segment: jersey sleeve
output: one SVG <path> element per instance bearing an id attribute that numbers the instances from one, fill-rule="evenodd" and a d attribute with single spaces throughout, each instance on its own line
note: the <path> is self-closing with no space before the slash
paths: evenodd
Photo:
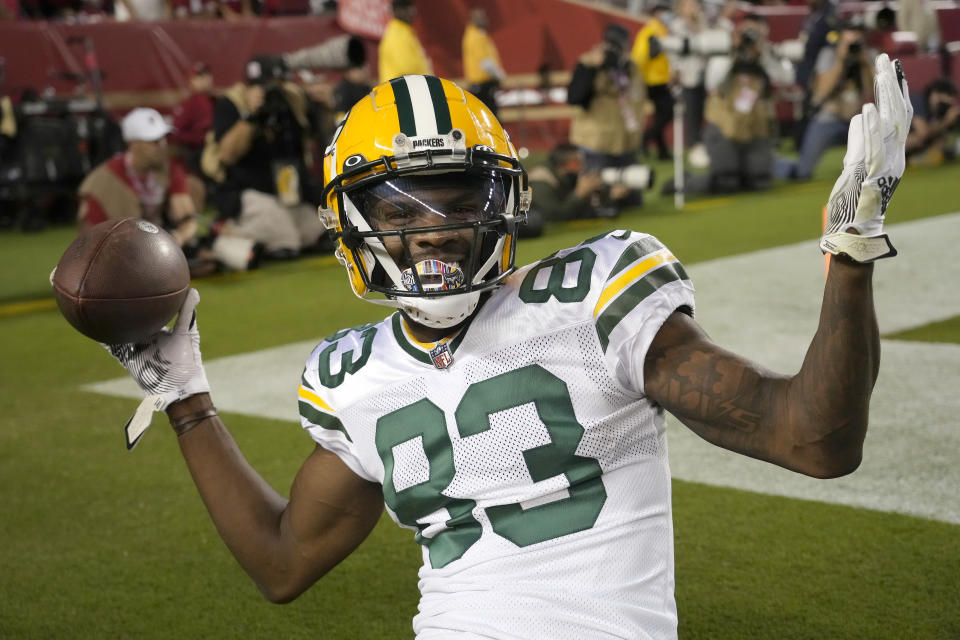
<path id="1" fill-rule="evenodd" d="M 308 358 L 298 390 L 298 407 L 302 426 L 317 444 L 334 453 L 357 475 L 373 482 L 379 482 L 365 470 L 356 451 L 352 437 L 334 409 L 335 402 L 330 391 L 322 384 L 318 371 L 318 359 L 324 355 L 323 349 L 329 345 L 325 342 L 320 344 Z"/>
<path id="2" fill-rule="evenodd" d="M 595 272 L 602 280 L 593 310 L 596 331 L 607 362 L 619 382 L 627 389 L 642 394 L 644 389 L 643 368 L 649 346 L 667 318 L 677 310 L 693 315 L 695 305 L 693 284 L 679 260 L 655 237 L 634 232 L 616 232 L 597 243 L 598 260 Z"/>

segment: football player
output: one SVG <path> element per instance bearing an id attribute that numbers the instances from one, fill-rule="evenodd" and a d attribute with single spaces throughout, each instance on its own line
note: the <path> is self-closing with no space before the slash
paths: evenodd
<path id="1" fill-rule="evenodd" d="M 823 479 L 850 473 L 860 464 L 871 393 L 879 367 L 879 339 L 872 298 L 873 260 L 896 254 L 882 227 L 886 207 L 904 169 L 904 144 L 913 111 L 897 65 L 883 55 L 876 62 L 876 100 L 852 120 L 844 169 L 829 199 L 829 224 L 819 246 L 833 255 L 817 332 L 797 375 L 777 375 L 714 344 L 694 321 L 694 288 L 679 260 L 656 237 L 629 230 L 608 232 L 519 269 L 513 265 L 517 230 L 531 201 L 524 171 L 506 132 L 480 101 L 448 80 L 408 75 L 382 84 L 350 111 L 327 150 L 324 221 L 339 237 L 338 253 L 355 294 L 397 309 L 384 320 L 331 334 L 309 355 L 298 392 L 302 426 L 317 443 L 295 478 L 288 500 L 273 490 L 247 463 L 214 408 L 200 357 L 193 291 L 173 329 L 134 349 L 114 349 L 135 378 L 168 414 L 195 483 L 224 541 L 267 598 L 280 603 L 294 599 L 354 550 L 371 531 L 385 506 L 396 523 L 413 530 L 422 548 L 421 601 L 413 625 L 418 638 L 672 638 L 677 636 L 670 488 L 664 420 L 667 410 L 702 437 L 718 446 Z"/>

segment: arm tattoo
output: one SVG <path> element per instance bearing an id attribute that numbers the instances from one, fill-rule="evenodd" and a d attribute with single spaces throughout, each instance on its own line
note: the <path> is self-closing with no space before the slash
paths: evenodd
<path id="1" fill-rule="evenodd" d="M 769 375 L 746 361 L 721 351 L 693 346 L 678 346 L 667 349 L 656 356 L 653 369 L 664 373 L 647 381 L 648 393 L 656 397 L 663 406 L 703 438 L 725 448 L 757 456 L 771 451 L 773 415 L 776 410 L 775 387 Z"/>

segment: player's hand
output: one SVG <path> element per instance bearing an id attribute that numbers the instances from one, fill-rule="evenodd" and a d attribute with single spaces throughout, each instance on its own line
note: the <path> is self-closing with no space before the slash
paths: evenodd
<path id="1" fill-rule="evenodd" d="M 913 113 L 907 83 L 902 74 L 899 61 L 891 61 L 885 53 L 877 57 L 874 90 L 876 105 L 869 103 L 851 120 L 843 171 L 834 186 L 829 199 L 827 224 L 819 245 L 824 252 L 845 255 L 858 262 L 865 263 L 882 258 L 895 256 L 896 252 L 883 228 L 885 211 L 905 169 L 905 145 Z"/>
<path id="2" fill-rule="evenodd" d="M 155 398 L 154 410 L 164 410 L 172 403 L 196 394 L 210 391 L 201 358 L 195 308 L 199 300 L 199 293 L 192 288 L 186 298 L 172 330 L 166 327 L 146 342 L 114 345 L 103 345 L 127 370 L 144 393 Z"/>

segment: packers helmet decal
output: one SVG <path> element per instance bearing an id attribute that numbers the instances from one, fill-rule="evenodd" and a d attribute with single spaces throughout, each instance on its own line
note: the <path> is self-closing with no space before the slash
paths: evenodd
<path id="1" fill-rule="evenodd" d="M 353 106 L 335 132 L 325 154 L 322 220 L 338 241 L 336 255 L 347 270 L 352 289 L 359 297 L 402 309 L 413 320 L 431 327 L 451 327 L 473 313 L 482 292 L 496 287 L 513 271 L 517 229 L 524 221 L 531 197 L 526 175 L 506 131 L 482 102 L 450 81 L 430 76 L 402 76 L 376 86 L 369 95 Z"/>

